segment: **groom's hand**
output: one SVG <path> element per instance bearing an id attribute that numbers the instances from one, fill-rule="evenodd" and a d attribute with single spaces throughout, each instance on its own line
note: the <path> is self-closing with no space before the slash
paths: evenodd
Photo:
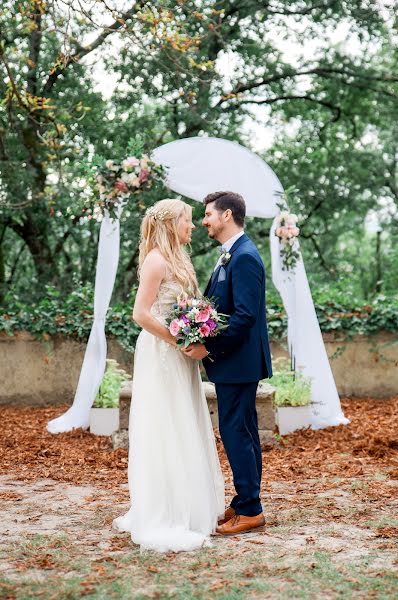
<path id="1" fill-rule="evenodd" d="M 182 350 L 184 353 L 194 360 L 201 360 L 209 354 L 209 353 L 204 345 L 199 343 L 195 343 Z"/>

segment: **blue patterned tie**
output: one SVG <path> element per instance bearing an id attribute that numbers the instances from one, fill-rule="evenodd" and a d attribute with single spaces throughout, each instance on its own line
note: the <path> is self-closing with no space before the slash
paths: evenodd
<path id="1" fill-rule="evenodd" d="M 215 269 L 212 274 L 211 281 L 213 283 L 215 277 L 219 270 L 221 265 L 218 265 Z M 221 245 L 217 247 L 217 249 L 221 256 L 225 251 L 225 248 Z"/>

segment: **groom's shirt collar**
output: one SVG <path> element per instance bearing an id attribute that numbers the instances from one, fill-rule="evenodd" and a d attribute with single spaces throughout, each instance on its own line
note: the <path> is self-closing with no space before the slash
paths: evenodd
<path id="1" fill-rule="evenodd" d="M 237 240 L 245 233 L 242 229 L 242 231 L 232 237 L 222 244 L 223 245 L 218 247 L 221 248 L 223 252 L 229 252 L 229 251 Z M 221 256 L 220 256 L 214 268 L 214 272 L 221 264 Z"/>
<path id="2" fill-rule="evenodd" d="M 232 237 L 222 244 L 222 248 L 223 248 L 225 252 L 229 252 L 229 251 L 237 240 L 243 235 L 244 235 L 244 230 L 241 231 Z"/>

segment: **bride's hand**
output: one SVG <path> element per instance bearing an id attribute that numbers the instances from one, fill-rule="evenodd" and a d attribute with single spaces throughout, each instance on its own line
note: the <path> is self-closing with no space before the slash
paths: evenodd
<path id="1" fill-rule="evenodd" d="M 186 348 L 182 348 L 182 352 L 194 360 L 201 360 L 206 357 L 209 353 L 204 345 L 199 343 L 195 343 L 197 344 L 192 344 Z"/>

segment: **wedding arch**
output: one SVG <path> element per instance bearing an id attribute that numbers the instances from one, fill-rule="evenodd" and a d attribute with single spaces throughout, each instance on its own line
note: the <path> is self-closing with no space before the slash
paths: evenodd
<path id="1" fill-rule="evenodd" d="M 272 269 L 272 280 L 282 299 L 288 318 L 288 343 L 289 351 L 296 367 L 311 380 L 311 427 L 316 429 L 348 423 L 348 419 L 344 416 L 318 322 L 298 241 L 295 241 L 296 258 L 294 269 L 286 270 L 280 251 L 280 239 L 275 235 L 280 219 L 280 197 L 283 192 L 283 187 L 273 170 L 259 156 L 237 143 L 214 137 L 196 137 L 178 140 L 161 146 L 153 151 L 151 158 L 155 163 L 166 168 L 166 184 L 173 191 L 200 202 L 209 193 L 220 190 L 231 190 L 239 193 L 245 198 L 248 216 L 273 219 L 270 235 L 270 245 Z M 86 350 L 73 404 L 65 413 L 48 423 L 47 430 L 53 433 L 65 432 L 79 427 L 87 428 L 89 424 L 89 413 L 103 376 L 106 362 L 105 320 L 113 289 L 119 260 L 120 222 L 106 214 L 101 224 L 95 284 L 93 323 Z"/>

